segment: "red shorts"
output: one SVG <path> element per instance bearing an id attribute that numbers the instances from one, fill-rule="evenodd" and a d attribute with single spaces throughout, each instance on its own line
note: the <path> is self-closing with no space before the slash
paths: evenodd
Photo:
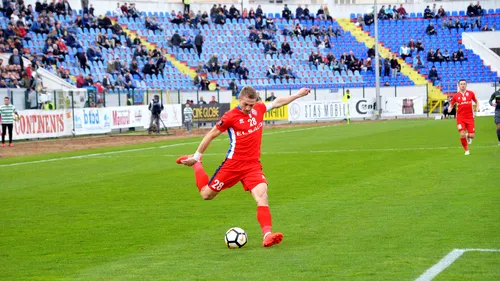
<path id="1" fill-rule="evenodd" d="M 262 171 L 262 166 L 259 160 L 241 161 L 229 159 L 226 159 L 218 168 L 208 183 L 209 188 L 217 192 L 231 187 L 241 181 L 245 191 L 251 191 L 253 188 L 262 183 L 267 183 L 266 179 Z"/>
<path id="2" fill-rule="evenodd" d="M 465 130 L 470 133 L 474 133 L 475 132 L 474 119 L 457 119 L 457 127 L 459 132 L 461 131 L 465 131 Z"/>

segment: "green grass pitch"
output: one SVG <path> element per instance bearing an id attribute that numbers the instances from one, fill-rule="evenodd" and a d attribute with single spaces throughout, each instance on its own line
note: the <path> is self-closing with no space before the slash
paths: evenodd
<path id="1" fill-rule="evenodd" d="M 192 169 L 174 164 L 177 156 L 194 152 L 201 138 L 196 138 L 86 151 L 4 159 L 0 159 L 0 280 L 120 280 L 394 280 L 414 280 L 454 248 L 500 248 L 499 181 L 500 153 L 492 117 L 476 119 L 477 136 L 470 148 L 471 156 L 464 156 L 454 120 L 417 120 L 370 122 L 305 129 L 293 128 L 264 131 L 262 161 L 269 184 L 269 193 L 274 230 L 284 232 L 283 244 L 268 249 L 262 248 L 260 229 L 256 220 L 256 206 L 251 196 L 244 192 L 240 184 L 223 192 L 214 201 L 203 201 L 195 188 Z M 500 253 L 467 253 L 438 276 L 435 280 L 500 280 Z M 204 158 L 204 167 L 210 175 L 224 158 L 228 145 L 227 135 L 212 144 Z M 248 232 L 249 242 L 245 248 L 232 250 L 225 247 L 224 232 L 235 225 Z M 11 166 L 7 164 L 61 158 L 65 160 Z M 94 153 L 92 157 L 72 158 L 67 157 Z M 130 149 L 138 150 L 113 153 Z"/>

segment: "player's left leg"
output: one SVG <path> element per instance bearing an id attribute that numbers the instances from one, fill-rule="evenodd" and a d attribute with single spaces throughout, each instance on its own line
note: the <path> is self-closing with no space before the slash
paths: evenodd
<path id="1" fill-rule="evenodd" d="M 468 144 L 472 144 L 472 140 L 474 139 L 475 135 L 475 127 L 474 120 L 470 120 L 466 121 L 467 138 Z"/>
<path id="2" fill-rule="evenodd" d="M 268 202 L 267 187 L 267 183 L 261 183 L 251 189 L 251 193 L 253 197 L 257 204 L 257 219 L 261 227 L 263 236 L 263 247 L 269 247 L 278 244 L 282 241 L 283 237 L 283 233 L 272 233 L 272 218 Z"/>
<path id="3" fill-rule="evenodd" d="M 496 127 L 496 131 L 498 140 L 498 145 L 500 145 L 500 114 L 498 113 L 496 113 L 494 118 L 495 118 Z"/>

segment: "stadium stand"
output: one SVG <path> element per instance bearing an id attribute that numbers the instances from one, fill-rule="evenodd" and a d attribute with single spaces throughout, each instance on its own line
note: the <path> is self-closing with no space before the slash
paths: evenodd
<path id="1" fill-rule="evenodd" d="M 358 40 L 351 31 L 330 16 L 326 8 L 305 17 L 302 9 L 299 19 L 290 10 L 275 14 L 251 9 L 240 12 L 234 8 L 213 7 L 210 13 L 150 12 L 141 12 L 133 5 L 121 7 L 102 16 L 94 16 L 92 10 L 87 14 L 74 10 L 44 6 L 38 2 L 36 7 L 14 5 L 3 10 L 0 19 L 3 34 L 0 49 L 7 53 L 17 48 L 30 60 L 35 68 L 42 67 L 80 87 L 91 86 L 106 79 L 105 86 L 110 92 L 121 88 L 138 90 L 134 98 L 137 102 L 143 102 L 140 90 L 150 88 L 194 91 L 198 89 L 207 90 L 210 83 L 227 89 L 235 79 L 239 86 L 251 85 L 259 89 L 285 89 L 306 86 L 314 88 L 361 87 L 375 85 L 374 63 L 374 51 Z M 466 16 L 466 11 L 446 12 L 445 18 L 424 19 L 423 13 L 411 13 L 398 16 L 396 9 L 392 20 L 380 18 L 380 41 L 395 54 L 399 56 L 401 47 L 412 39 L 422 41 L 423 50 L 420 54 L 425 63 L 420 68 L 415 65 L 415 52 L 404 60 L 427 79 L 431 67 L 435 66 L 439 77 L 432 82 L 448 91 L 452 91 L 457 78 L 465 78 L 473 82 L 484 82 L 497 79 L 498 75 L 483 64 L 480 58 L 460 44 L 461 31 L 479 32 L 486 24 L 498 30 L 500 10 L 487 10 L 480 18 Z M 400 61 L 389 56 L 382 60 L 381 84 L 387 86 L 415 84 L 415 80 L 401 71 Z M 465 60 L 442 59 L 438 62 L 428 62 L 427 53 L 431 49 L 448 50 L 451 59 L 454 52 L 463 51 Z M 8 83 L 0 82 L 0 87 L 26 76 L 25 72 L 12 68 L 2 68 L 2 76 Z M 366 16 L 351 14 L 349 18 L 361 28 L 373 37 L 375 31 Z M 199 54 L 194 43 L 199 31 L 204 38 L 203 51 Z M 465 28 L 450 28 L 446 25 L 448 18 L 457 19 Z M 426 29 L 432 22 L 438 35 L 426 35 Z M 208 63 L 215 53 L 219 55 L 215 69 Z M 254 14 L 262 14 L 262 20 L 251 18 Z M 288 43 L 290 48 L 282 48 L 284 42 Z M 474 24 L 478 18 L 482 25 Z M 9 71 L 18 73 L 9 76 Z M 390 73 L 385 69 L 388 64 Z"/>

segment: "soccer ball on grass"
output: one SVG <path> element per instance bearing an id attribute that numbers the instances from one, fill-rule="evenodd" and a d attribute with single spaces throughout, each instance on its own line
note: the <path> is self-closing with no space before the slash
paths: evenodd
<path id="1" fill-rule="evenodd" d="M 248 240 L 246 232 L 242 229 L 238 227 L 233 227 L 228 230 L 225 235 L 225 242 L 228 247 L 229 248 L 233 249 L 234 248 L 241 248 L 245 246 Z"/>

